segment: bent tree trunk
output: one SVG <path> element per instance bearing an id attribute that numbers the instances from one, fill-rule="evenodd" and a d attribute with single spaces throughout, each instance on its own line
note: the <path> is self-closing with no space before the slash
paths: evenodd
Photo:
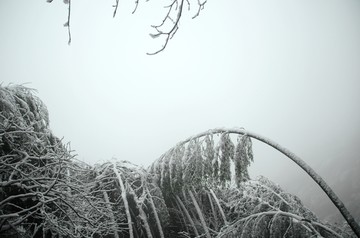
<path id="1" fill-rule="evenodd" d="M 193 220 L 192 219 L 188 211 L 178 195 L 175 195 L 177 201 L 181 207 L 186 216 L 192 227 L 194 231 L 196 237 L 200 236 L 199 235 L 199 234 Z"/>
<path id="2" fill-rule="evenodd" d="M 195 207 L 197 212 L 202 225 L 206 236 L 207 238 L 211 238 L 211 236 L 207 227 L 207 225 L 205 221 L 205 219 L 199 206 L 197 202 L 195 197 L 192 192 L 190 188 L 189 191 L 189 193 L 193 203 Z"/>
<path id="3" fill-rule="evenodd" d="M 160 236 L 160 238 L 165 238 L 161 224 L 158 214 L 157 210 L 149 190 L 147 189 L 149 188 L 144 188 L 146 189 L 146 193 L 147 193 L 149 197 L 149 201 L 152 209 L 154 213 L 155 220 L 157 225 Z"/>
<path id="4" fill-rule="evenodd" d="M 123 200 L 126 213 L 128 224 L 129 234 L 130 238 L 134 238 L 132 223 L 131 214 L 130 215 L 130 210 L 126 196 L 126 192 L 125 187 L 120 174 L 119 173 L 117 169 L 116 163 L 114 161 L 113 166 L 113 170 L 119 182 L 120 187 L 121 191 L 121 195 Z"/>
<path id="5" fill-rule="evenodd" d="M 217 205 L 221 215 L 223 219 L 225 225 L 228 225 L 228 222 L 227 222 L 225 214 L 217 197 L 212 189 L 209 189 L 209 190 L 215 201 Z"/>
<path id="6" fill-rule="evenodd" d="M 190 141 L 210 134 L 229 133 L 235 134 L 246 135 L 257 140 L 262 142 L 274 148 L 282 153 L 293 161 L 299 166 L 317 183 L 330 199 L 333 203 L 338 209 L 352 229 L 357 236 L 360 237 L 360 225 L 356 222 L 354 218 L 347 209 L 343 203 L 335 193 L 319 175 L 307 164 L 299 157 L 284 147 L 273 141 L 265 137 L 255 133 L 246 130 L 242 128 L 227 129 L 225 128 L 215 128 L 217 129 L 210 130 L 200 133 L 185 140 L 177 144 L 176 146 L 180 146 Z"/>

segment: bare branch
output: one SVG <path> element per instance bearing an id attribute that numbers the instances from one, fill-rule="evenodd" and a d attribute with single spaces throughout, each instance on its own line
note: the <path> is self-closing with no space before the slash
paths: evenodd
<path id="1" fill-rule="evenodd" d="M 140 0 L 135 0 L 135 7 L 133 11 L 132 12 L 133 15 L 136 11 L 138 7 L 139 1 Z"/>
<path id="2" fill-rule="evenodd" d="M 178 8 L 178 0 L 174 0 L 168 7 L 169 7 L 169 10 L 165 17 L 160 25 L 152 27 L 158 32 L 159 36 L 162 35 L 166 36 L 165 37 L 165 42 L 163 46 L 158 50 L 154 52 L 150 53 L 146 53 L 149 55 L 153 55 L 157 54 L 165 49 L 169 41 L 174 35 L 179 27 L 179 22 L 182 14 L 183 8 L 184 0 L 180 0 L 180 4 Z M 158 29 L 163 26 L 167 19 L 169 19 L 173 22 L 173 26 L 172 27 L 169 31 L 165 32 L 164 32 L 161 30 Z M 170 14 L 172 11 L 173 7 L 176 3 L 175 11 L 177 11 L 177 15 L 175 21 L 172 20 L 170 16 Z"/>
<path id="3" fill-rule="evenodd" d="M 68 31 L 68 45 L 72 44 L 71 43 L 72 38 L 71 37 L 70 23 L 71 11 L 71 0 L 67 0 L 66 3 L 64 0 L 64 3 L 68 4 L 68 18 L 66 23 L 64 23 L 64 27 L 67 27 Z"/>
<path id="4" fill-rule="evenodd" d="M 205 2 L 200 2 L 200 0 L 198 0 L 198 8 L 197 13 L 191 18 L 193 19 L 199 16 L 201 10 L 203 10 L 205 5 L 207 2 L 207 0 L 203 1 Z"/>
<path id="5" fill-rule="evenodd" d="M 113 13 L 113 17 L 117 16 L 116 15 L 119 3 L 119 0 L 116 0 L 116 4 L 112 6 L 115 8 Z"/>

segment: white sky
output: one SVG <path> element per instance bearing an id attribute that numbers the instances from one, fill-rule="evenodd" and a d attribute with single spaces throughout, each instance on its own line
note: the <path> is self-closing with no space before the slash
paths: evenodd
<path id="1" fill-rule="evenodd" d="M 132 15 L 134 1 L 121 0 L 117 17 L 112 19 L 112 6 L 116 1 L 75 0 L 72 4 L 71 28 L 73 37 L 71 46 L 67 45 L 67 29 L 61 26 L 67 19 L 67 6 L 58 0 L 48 5 L 45 0 L 0 0 L 0 80 L 3 84 L 32 82 L 27 86 L 38 89 L 38 95 L 46 104 L 50 113 L 51 127 L 55 134 L 71 144 L 78 154 L 78 158 L 92 164 L 116 157 L 147 166 L 164 152 L 179 141 L 199 132 L 216 127 L 243 127 L 273 139 L 293 151 L 316 169 L 321 171 L 321 166 L 333 160 L 356 160 L 360 151 L 360 0 L 301 0 L 297 1 L 279 0 L 228 0 L 208 1 L 200 16 L 194 20 L 185 11 L 179 30 L 164 52 L 154 56 L 148 56 L 144 53 L 158 49 L 163 42 L 150 37 L 151 25 L 160 23 L 164 14 L 160 0 L 141 1 L 137 13 Z M 251 169 L 251 176 L 262 174 L 285 185 L 299 176 L 307 177 L 276 151 L 254 142 L 255 162 Z M 325 179 L 332 180 L 331 172 L 325 174 Z"/>

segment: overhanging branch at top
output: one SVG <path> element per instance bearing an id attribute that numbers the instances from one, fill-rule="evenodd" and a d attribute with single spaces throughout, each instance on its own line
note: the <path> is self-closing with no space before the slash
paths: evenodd
<path id="1" fill-rule="evenodd" d="M 150 36 L 154 39 L 160 38 L 164 38 L 164 43 L 158 50 L 146 54 L 151 55 L 155 55 L 161 52 L 165 49 L 168 44 L 169 40 L 173 38 L 179 28 L 180 21 L 183 12 L 185 1 L 189 12 L 191 6 L 194 5 L 197 7 L 196 13 L 192 16 L 192 20 L 193 19 L 199 16 L 201 10 L 203 10 L 207 0 L 203 1 L 197 0 L 196 3 L 190 3 L 190 0 L 171 0 L 170 4 L 163 7 L 169 9 L 163 18 L 161 23 L 157 25 L 151 25 L 152 28 L 155 29 L 156 33 L 151 33 Z M 67 27 L 68 31 L 68 43 L 70 46 L 71 40 L 70 22 L 71 8 L 71 0 L 63 0 L 68 6 L 68 12 L 67 21 L 64 23 L 64 27 Z M 113 6 L 114 7 L 113 16 L 114 18 L 116 16 L 119 4 L 119 0 L 117 0 Z M 132 13 L 135 13 L 137 9 L 139 4 L 139 0 L 135 0 L 135 7 Z M 48 3 L 50 3 L 54 0 L 47 0 Z"/>

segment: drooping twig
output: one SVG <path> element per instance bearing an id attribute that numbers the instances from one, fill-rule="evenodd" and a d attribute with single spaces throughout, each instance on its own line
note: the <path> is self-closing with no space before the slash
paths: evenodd
<path id="1" fill-rule="evenodd" d="M 133 11 L 132 12 L 133 15 L 135 13 L 137 9 L 139 4 L 139 0 L 135 0 L 135 7 Z"/>
<path id="2" fill-rule="evenodd" d="M 189 0 L 173 0 L 171 4 L 165 7 L 169 9 L 164 18 L 161 24 L 151 26 L 158 32 L 154 34 L 150 34 L 150 35 L 153 39 L 160 37 L 158 36 L 163 36 L 165 37 L 165 41 L 163 45 L 160 49 L 156 51 L 151 53 L 146 53 L 149 55 L 153 55 L 157 54 L 165 49 L 168 44 L 169 40 L 174 36 L 179 28 L 179 23 L 182 16 L 184 5 L 184 1 L 186 1 L 188 8 L 187 6 L 188 11 L 190 11 L 190 7 L 191 5 Z M 196 14 L 191 18 L 193 19 L 199 16 L 201 10 L 203 10 L 205 5 L 207 2 L 207 0 L 203 1 L 197 0 L 198 10 L 197 8 Z M 161 30 L 161 29 L 168 21 L 172 26 L 169 31 L 165 31 Z M 174 20 L 172 16 L 171 16 L 173 12 L 177 12 L 177 13 Z"/>
<path id="3" fill-rule="evenodd" d="M 117 16 L 116 15 L 119 3 L 119 0 L 116 0 L 116 4 L 112 6 L 115 8 L 113 13 L 113 17 Z"/>
<path id="4" fill-rule="evenodd" d="M 153 38 L 157 38 L 160 36 L 165 36 L 165 41 L 162 47 L 158 50 L 154 52 L 148 53 L 146 54 L 153 55 L 157 54 L 165 49 L 168 44 L 169 40 L 173 37 L 179 28 L 179 24 L 181 16 L 182 16 L 184 1 L 186 1 L 188 6 L 188 11 L 190 11 L 190 0 L 173 0 L 171 4 L 165 7 L 169 9 L 164 18 L 161 24 L 157 25 L 152 25 L 152 27 L 158 32 L 154 34 L 150 34 Z M 66 23 L 64 23 L 64 27 L 67 27 L 68 31 L 68 44 L 70 45 L 72 40 L 70 27 L 71 5 L 71 0 L 64 0 L 64 3 L 68 4 L 68 18 Z M 193 19 L 199 16 L 201 10 L 203 10 L 207 0 L 201 2 L 201 0 L 197 0 L 197 6 L 198 4 L 197 10 L 195 14 L 192 18 Z M 172 26 L 170 30 L 166 31 L 159 29 L 164 26 L 165 22 L 169 22 Z M 116 0 L 114 6 L 113 17 L 116 16 L 119 5 L 119 0 Z M 135 13 L 139 5 L 139 0 L 135 0 L 135 5 L 134 9 L 131 14 Z M 177 12 L 174 20 L 171 15 L 173 12 Z M 47 0 L 50 4 L 53 0 Z"/>
<path id="5" fill-rule="evenodd" d="M 151 34 L 149 35 L 153 37 L 151 38 L 157 38 L 160 36 L 165 36 L 165 42 L 163 46 L 158 50 L 152 53 L 146 53 L 149 55 L 153 55 L 157 54 L 165 49 L 170 39 L 174 36 L 176 32 L 179 27 L 179 22 L 182 14 L 183 8 L 184 0 L 180 0 L 180 4 L 178 7 L 178 0 L 175 0 L 169 5 L 165 7 L 169 8 L 169 9 L 166 15 L 161 24 L 156 26 L 151 26 L 158 32 L 155 34 Z M 161 30 L 160 29 L 168 19 L 173 23 L 172 27 L 169 31 L 165 32 Z M 176 19 L 174 21 L 170 16 L 171 13 L 173 8 L 175 11 L 179 11 L 177 13 Z"/>
<path id="6" fill-rule="evenodd" d="M 197 13 L 191 18 L 193 19 L 199 16 L 201 10 L 203 10 L 205 5 L 207 2 L 207 0 L 203 1 L 205 2 L 200 2 L 200 0 L 198 0 L 198 8 Z"/>
<path id="7" fill-rule="evenodd" d="M 64 25 L 64 27 L 67 27 L 68 31 L 68 45 L 72 44 L 71 43 L 72 38 L 71 37 L 70 23 L 71 9 L 71 0 L 66 0 L 64 1 L 67 5 L 68 3 L 68 17 L 67 21 Z"/>

